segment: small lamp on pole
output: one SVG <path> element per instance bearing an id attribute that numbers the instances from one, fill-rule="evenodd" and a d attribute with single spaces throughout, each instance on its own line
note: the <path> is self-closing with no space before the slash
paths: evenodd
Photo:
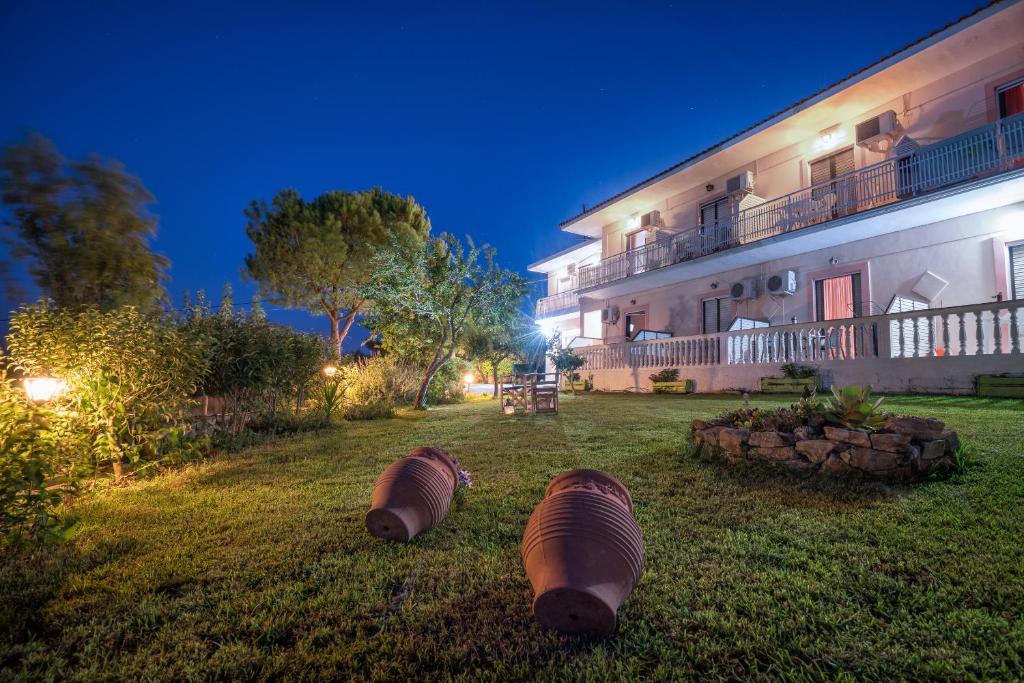
<path id="1" fill-rule="evenodd" d="M 66 383 L 59 379 L 54 377 L 39 376 L 24 378 L 22 382 L 23 389 L 30 400 L 36 402 L 48 402 L 60 395 L 66 390 Z"/>

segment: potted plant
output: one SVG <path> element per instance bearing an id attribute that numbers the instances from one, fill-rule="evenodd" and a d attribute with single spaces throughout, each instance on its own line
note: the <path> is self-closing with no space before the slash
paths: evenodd
<path id="1" fill-rule="evenodd" d="M 679 380 L 679 369 L 663 369 L 657 373 L 650 375 L 649 378 L 652 383 L 652 391 L 655 393 L 661 393 L 684 394 L 693 392 L 693 381 L 687 379 Z"/>
<path id="2" fill-rule="evenodd" d="M 802 393 L 817 389 L 819 380 L 818 370 L 813 366 L 788 363 L 781 366 L 782 378 L 774 377 L 767 377 L 761 378 L 761 391 L 765 393 Z"/>

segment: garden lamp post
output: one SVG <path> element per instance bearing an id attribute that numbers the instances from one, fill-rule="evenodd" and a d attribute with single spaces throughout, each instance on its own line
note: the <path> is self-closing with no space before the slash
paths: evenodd
<path id="1" fill-rule="evenodd" d="M 58 378 L 41 376 L 39 377 L 30 377 L 24 378 L 22 382 L 23 388 L 28 398 L 32 401 L 41 403 L 50 401 L 63 393 L 66 388 L 66 383 Z"/>

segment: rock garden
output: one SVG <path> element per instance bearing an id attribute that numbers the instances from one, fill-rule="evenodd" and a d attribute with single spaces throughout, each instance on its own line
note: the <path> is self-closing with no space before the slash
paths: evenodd
<path id="1" fill-rule="evenodd" d="M 841 390 L 835 388 L 825 401 L 811 393 L 789 408 L 760 409 L 745 407 L 708 420 L 697 419 L 692 422 L 693 441 L 702 454 L 733 464 L 748 462 L 768 463 L 798 473 L 819 473 L 823 475 L 858 475 L 876 479 L 910 482 L 951 471 L 962 454 L 958 435 L 937 418 L 889 415 L 881 410 L 882 398 L 872 399 L 870 389 L 851 386 Z"/>

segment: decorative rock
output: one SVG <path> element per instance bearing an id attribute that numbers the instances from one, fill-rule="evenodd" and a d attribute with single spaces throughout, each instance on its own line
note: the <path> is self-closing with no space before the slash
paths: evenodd
<path id="1" fill-rule="evenodd" d="M 908 435 L 917 440 L 929 440 L 941 438 L 946 425 L 942 421 L 932 418 L 928 418 L 908 416 L 895 416 L 886 420 L 884 427 L 888 430 Z"/>
<path id="2" fill-rule="evenodd" d="M 795 440 L 792 435 L 775 431 L 763 431 L 759 432 L 751 432 L 749 436 L 749 445 L 752 447 L 773 448 L 791 445 Z"/>
<path id="3" fill-rule="evenodd" d="M 952 454 L 960 448 L 960 442 L 957 434 L 954 430 L 946 429 L 941 432 L 941 437 L 946 443 L 946 452 Z"/>
<path id="4" fill-rule="evenodd" d="M 727 428 L 718 433 L 718 443 L 721 448 L 727 452 L 733 454 L 742 454 L 750 433 L 747 429 L 739 428 L 735 429 Z"/>
<path id="5" fill-rule="evenodd" d="M 813 463 L 798 459 L 793 459 L 781 463 L 783 467 L 791 472 L 798 473 L 802 473 L 817 469 L 816 465 Z"/>
<path id="6" fill-rule="evenodd" d="M 844 461 L 857 469 L 875 472 L 893 470 L 904 462 L 904 455 L 887 451 L 883 451 L 867 448 L 855 448 L 844 454 Z"/>
<path id="7" fill-rule="evenodd" d="M 812 463 L 819 464 L 825 461 L 834 448 L 834 443 L 827 440 L 820 440 L 808 439 L 810 440 L 798 441 L 795 446 L 795 450 L 806 458 Z"/>
<path id="8" fill-rule="evenodd" d="M 714 446 L 718 446 L 718 436 L 721 431 L 727 428 L 722 426 L 715 426 L 706 428 L 700 432 L 700 436 L 704 443 Z"/>
<path id="9" fill-rule="evenodd" d="M 859 431 L 849 430 L 829 426 L 825 426 L 824 431 L 827 439 L 837 442 L 846 443 L 859 447 L 870 448 L 871 444 L 868 434 Z"/>
<path id="10" fill-rule="evenodd" d="M 405 542 L 411 540 L 417 533 L 431 528 L 440 522 L 446 515 L 458 481 L 458 472 L 452 457 L 442 449 L 420 447 L 412 450 L 409 455 L 394 462 L 386 468 L 377 480 L 373 491 L 371 507 L 365 518 L 367 529 L 374 536 Z"/>
<path id="11" fill-rule="evenodd" d="M 525 530 L 521 550 L 524 566 L 534 591 L 533 611 L 540 625 L 566 633 L 602 636 L 610 634 L 615 628 L 617 610 L 640 577 L 643 563 L 643 546 L 640 530 L 632 515 L 632 501 L 626 488 L 613 476 L 594 470 L 575 470 L 560 474 L 549 483 L 544 498 L 533 511 Z"/>
<path id="12" fill-rule="evenodd" d="M 800 426 L 795 429 L 793 433 L 794 437 L 798 441 L 813 439 L 814 438 L 813 431 L 810 427 L 806 426 Z"/>
<path id="13" fill-rule="evenodd" d="M 936 439 L 923 444 L 921 460 L 926 461 L 932 461 L 940 458 L 945 455 L 947 446 L 945 440 L 941 439 Z"/>
<path id="14" fill-rule="evenodd" d="M 707 425 L 706 421 L 699 419 L 694 419 L 691 423 L 691 428 L 694 433 L 704 429 Z"/>
<path id="15" fill-rule="evenodd" d="M 905 434 L 891 433 L 875 433 L 870 436 L 871 446 L 876 449 L 898 453 L 904 453 L 911 442 L 911 437 Z"/>
<path id="16" fill-rule="evenodd" d="M 764 460 L 777 461 L 783 461 L 795 459 L 796 455 L 793 447 L 785 446 L 787 447 L 752 447 L 749 451 L 751 457 Z"/>
<path id="17" fill-rule="evenodd" d="M 858 471 L 844 461 L 842 457 L 846 453 L 832 453 L 828 458 L 821 466 L 821 471 L 833 475 L 845 475 L 855 473 Z"/>

